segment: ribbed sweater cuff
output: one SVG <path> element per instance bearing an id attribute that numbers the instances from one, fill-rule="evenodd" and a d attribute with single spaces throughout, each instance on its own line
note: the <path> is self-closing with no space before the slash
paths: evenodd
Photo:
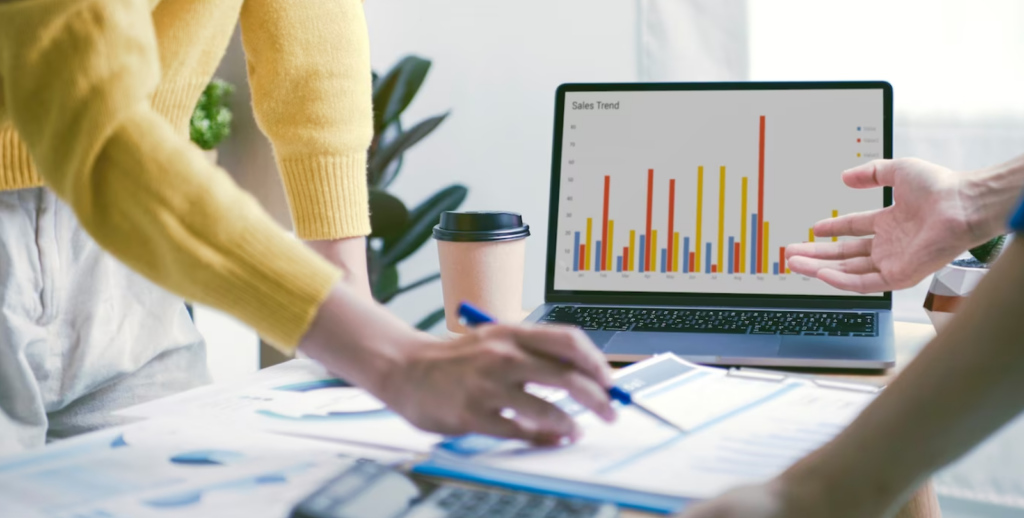
<path id="1" fill-rule="evenodd" d="M 366 158 L 364 153 L 343 156 L 319 156 L 284 159 L 279 164 L 297 236 L 305 240 L 326 240 L 368 235 L 370 231 L 369 208 L 365 173 L 366 169 Z"/>
<path id="2" fill-rule="evenodd" d="M 11 124 L 0 128 L 0 190 L 10 190 L 42 186 L 43 182 L 36 172 L 28 151 Z"/>
<path id="3" fill-rule="evenodd" d="M 257 329 L 265 340 L 282 351 L 289 352 L 296 348 L 331 289 L 341 276 L 340 271 L 310 249 L 296 242 L 291 246 L 275 236 L 269 239 L 265 229 L 254 225 L 244 230 L 233 243 L 232 252 L 239 267 L 228 274 L 233 277 L 222 292 L 215 287 L 216 280 L 212 278 L 206 289 L 217 293 L 210 294 L 215 306 L 225 308 Z"/>

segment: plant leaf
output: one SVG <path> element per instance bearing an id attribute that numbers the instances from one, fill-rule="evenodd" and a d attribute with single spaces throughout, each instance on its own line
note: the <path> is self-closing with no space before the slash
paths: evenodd
<path id="1" fill-rule="evenodd" d="M 369 188 L 369 197 L 370 218 L 372 231 L 370 237 L 380 237 L 386 239 L 396 239 L 408 225 L 409 213 L 403 202 L 387 192 L 380 189 Z"/>
<path id="2" fill-rule="evenodd" d="M 376 184 L 386 186 L 395 178 L 384 178 L 384 171 L 391 162 L 402 155 L 405 151 L 433 132 L 440 123 L 448 116 L 448 111 L 446 113 L 426 119 L 406 131 L 401 133 L 388 143 L 380 146 L 368 164 L 369 177 L 378 179 Z"/>
<path id="3" fill-rule="evenodd" d="M 444 308 L 440 308 L 432 313 L 425 317 L 419 322 L 415 326 L 418 330 L 427 331 L 432 328 L 445 318 Z"/>
<path id="4" fill-rule="evenodd" d="M 1005 243 L 1006 235 L 1000 235 L 976 247 L 969 250 L 970 254 L 981 263 L 988 264 L 994 261 L 1001 253 Z"/>
<path id="5" fill-rule="evenodd" d="M 385 303 L 389 301 L 394 297 L 398 290 L 399 276 L 397 267 L 393 266 L 386 266 L 381 272 L 371 290 L 374 298 L 377 302 Z"/>
<path id="6" fill-rule="evenodd" d="M 382 133 L 375 134 L 368 153 L 367 164 L 372 163 L 379 154 L 382 149 L 391 143 L 404 132 L 400 119 L 396 121 L 385 128 Z M 397 160 L 393 161 L 394 167 L 385 167 L 383 170 L 374 172 L 367 167 L 367 174 L 369 185 L 372 187 L 384 188 L 380 177 L 389 174 L 396 176 L 402 164 L 402 156 L 399 156 Z"/>
<path id="7" fill-rule="evenodd" d="M 431 236 L 433 227 L 439 222 L 440 214 L 445 211 L 454 210 L 463 202 L 468 192 L 467 188 L 461 185 L 452 185 L 439 192 L 412 210 L 409 215 L 409 226 L 402 236 L 394 240 L 384 242 L 384 247 L 382 260 L 384 265 L 394 265 L 409 256 L 422 246 Z"/>
<path id="8" fill-rule="evenodd" d="M 379 132 L 399 117 L 412 101 L 425 79 L 432 62 L 417 56 L 411 55 L 405 57 L 388 72 L 384 77 L 379 79 L 373 93 L 374 119 L 374 132 Z"/>

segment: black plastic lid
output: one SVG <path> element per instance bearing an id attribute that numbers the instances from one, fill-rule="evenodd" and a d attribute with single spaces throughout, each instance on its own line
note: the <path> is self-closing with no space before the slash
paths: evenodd
<path id="1" fill-rule="evenodd" d="M 518 213 L 506 212 L 475 211 L 463 212 L 446 211 L 441 214 L 439 224 L 433 228 L 433 238 L 443 241 L 468 242 L 478 242 L 511 240 L 524 238 L 530 235 L 529 226 L 523 224 L 522 216 Z"/>

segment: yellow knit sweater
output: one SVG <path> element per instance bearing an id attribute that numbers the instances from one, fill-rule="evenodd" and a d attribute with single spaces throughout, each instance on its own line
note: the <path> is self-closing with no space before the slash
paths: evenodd
<path id="1" fill-rule="evenodd" d="M 222 57 L 236 23 L 240 17 L 257 120 L 273 144 L 299 238 L 327 239 L 369 234 L 364 154 L 372 137 L 371 83 L 367 36 L 361 0 L 20 0 L 0 3 L 0 190 L 47 185 L 73 208 L 83 226 L 98 243 L 124 263 L 164 287 L 187 298 L 224 309 L 256 328 L 266 339 L 284 348 L 295 347 L 340 272 L 283 230 L 224 171 L 208 163 L 187 137 L 187 124 L 194 105 Z"/>

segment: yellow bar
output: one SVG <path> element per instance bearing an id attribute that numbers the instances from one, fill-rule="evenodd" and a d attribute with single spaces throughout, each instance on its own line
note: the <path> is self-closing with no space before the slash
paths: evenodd
<path id="1" fill-rule="evenodd" d="M 719 218 L 717 259 L 718 272 L 722 272 L 724 263 L 723 258 L 725 245 L 724 242 L 724 227 L 725 205 L 726 167 L 721 165 L 720 170 L 719 195 Z"/>
<path id="2" fill-rule="evenodd" d="M 809 242 L 813 243 L 815 241 L 815 237 L 814 233 L 813 228 L 810 228 L 809 231 Z"/>
<path id="3" fill-rule="evenodd" d="M 736 258 L 739 266 L 738 272 L 744 274 L 746 253 L 745 240 L 747 236 L 747 204 L 748 180 L 747 176 L 742 178 L 741 215 L 740 221 L 741 225 L 740 236 L 740 253 L 738 258 Z"/>
<path id="4" fill-rule="evenodd" d="M 762 270 L 766 275 L 771 271 L 768 267 L 769 261 L 769 224 L 766 220 L 763 224 L 763 245 Z"/>
<path id="5" fill-rule="evenodd" d="M 592 234 L 592 218 L 587 218 L 586 233 L 585 260 L 585 270 L 589 270 L 593 264 L 591 260 L 592 258 L 592 246 L 591 242 Z"/>
<path id="6" fill-rule="evenodd" d="M 633 271 L 635 262 L 635 252 L 634 248 L 635 238 L 635 230 L 630 230 L 629 244 L 628 261 L 628 266 L 626 269 L 629 271 Z"/>
<path id="7" fill-rule="evenodd" d="M 789 268 L 788 267 L 785 269 L 785 273 L 787 274 L 791 274 L 791 272 Z"/>
<path id="8" fill-rule="evenodd" d="M 833 210 L 832 213 L 832 218 L 837 218 L 838 216 L 838 212 L 837 210 Z M 832 241 L 835 242 L 837 241 L 837 237 L 833 236 L 835 237 L 832 237 Z"/>
<path id="9" fill-rule="evenodd" d="M 615 267 L 614 256 L 613 240 L 614 220 L 609 220 L 608 225 L 608 234 L 607 238 L 608 242 L 606 246 L 607 251 L 606 258 L 609 271 L 615 271 Z"/>
<path id="10" fill-rule="evenodd" d="M 674 231 L 673 240 L 673 246 L 672 255 L 673 259 L 671 269 L 674 273 L 679 271 L 679 233 Z"/>
<path id="11" fill-rule="evenodd" d="M 697 194 L 696 221 L 695 251 L 694 249 L 694 266 L 693 271 L 700 272 L 700 263 L 702 240 L 701 241 L 702 218 L 702 203 L 703 181 L 703 166 L 698 166 Z"/>
<path id="12" fill-rule="evenodd" d="M 651 229 L 650 234 L 650 271 L 657 271 L 657 230 Z"/>

